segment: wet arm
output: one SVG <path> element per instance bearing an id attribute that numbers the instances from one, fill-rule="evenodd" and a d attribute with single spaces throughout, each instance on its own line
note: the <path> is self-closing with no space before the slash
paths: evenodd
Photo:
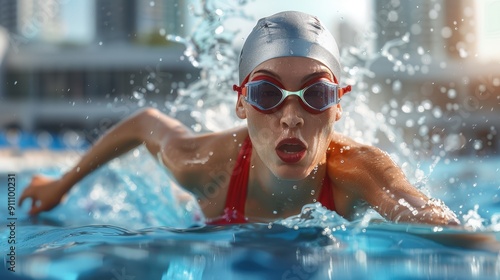
<path id="1" fill-rule="evenodd" d="M 442 225 L 459 224 L 458 219 L 445 205 L 435 200 L 430 199 L 409 183 L 403 172 L 392 160 L 388 154 L 373 146 L 363 145 L 345 137 L 338 136 L 331 148 L 335 154 L 329 164 L 329 171 L 336 184 L 341 187 L 342 191 L 351 194 L 350 196 L 367 201 L 372 207 L 389 220 L 397 222 L 406 222 Z M 349 213 L 350 209 L 339 209 L 345 213 Z"/>
<path id="2" fill-rule="evenodd" d="M 384 216 L 390 220 L 397 222 L 404 222 L 434 224 L 439 225 L 456 225 L 460 223 L 454 214 L 441 201 L 430 199 L 412 185 L 411 185 L 402 171 L 391 159 L 386 153 L 376 148 L 370 147 L 368 153 L 370 158 L 366 167 L 369 171 L 367 175 L 367 186 L 369 186 L 363 196 L 372 205 Z"/>
<path id="3" fill-rule="evenodd" d="M 59 204 L 65 194 L 79 181 L 87 175 L 112 159 L 121 155 L 139 145 L 144 144 L 151 153 L 155 155 L 162 151 L 162 147 L 168 146 L 174 139 L 178 139 L 190 133 L 181 123 L 176 120 L 162 114 L 158 110 L 152 109 L 145 109 L 124 120 L 113 127 L 94 144 L 82 157 L 76 165 L 59 179 L 53 179 L 42 176 L 34 176 L 31 182 L 22 193 L 19 202 L 20 206 L 26 198 L 31 198 L 32 204 L 30 214 L 37 214 L 41 212 L 50 210 Z"/>
<path id="4" fill-rule="evenodd" d="M 187 129 L 178 121 L 162 114 L 158 110 L 149 108 L 141 111 L 124 120 L 113 127 L 105 134 L 85 153 L 77 164 L 61 178 L 67 191 L 70 188 L 84 177 L 109 161 L 121 155 L 144 143 L 151 153 L 156 155 L 160 150 L 161 145 L 179 133 L 186 133 Z"/>

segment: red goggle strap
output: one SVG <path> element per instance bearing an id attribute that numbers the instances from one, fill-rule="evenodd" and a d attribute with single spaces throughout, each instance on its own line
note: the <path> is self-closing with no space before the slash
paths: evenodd
<path id="1" fill-rule="evenodd" d="M 351 85 L 347 85 L 346 87 L 340 87 L 338 91 L 338 97 L 339 99 L 343 97 L 342 96 L 346 94 L 351 91 Z"/>
<path id="2" fill-rule="evenodd" d="M 233 86 L 233 91 L 236 91 L 238 93 L 238 97 L 242 94 L 246 84 L 247 82 L 248 84 L 249 76 L 247 76 L 242 83 L 241 86 L 239 86 L 235 84 Z"/>
<path id="3" fill-rule="evenodd" d="M 238 98 L 242 93 L 242 91 L 244 87 L 241 87 L 235 84 L 233 86 L 233 91 L 236 91 L 238 94 Z"/>

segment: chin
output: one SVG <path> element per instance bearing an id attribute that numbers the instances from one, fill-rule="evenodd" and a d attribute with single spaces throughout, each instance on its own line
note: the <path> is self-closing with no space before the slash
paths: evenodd
<path id="1" fill-rule="evenodd" d="M 302 180 L 307 178 L 312 171 L 313 168 L 306 168 L 302 166 L 294 165 L 283 165 L 285 166 L 280 166 L 275 170 L 274 175 L 278 178 L 282 180 L 297 181 Z"/>

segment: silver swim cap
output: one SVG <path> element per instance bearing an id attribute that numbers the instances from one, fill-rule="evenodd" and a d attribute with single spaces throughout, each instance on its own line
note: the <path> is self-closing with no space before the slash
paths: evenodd
<path id="1" fill-rule="evenodd" d="M 322 63 L 331 70 L 339 83 L 341 70 L 339 50 L 335 40 L 330 32 L 324 27 L 318 18 L 305 13 L 294 11 L 286 11 L 264 18 L 260 19 L 244 43 L 240 56 L 239 69 L 239 75 L 240 85 L 244 80 L 259 64 L 273 58 L 284 57 L 306 57 L 314 59 Z"/>

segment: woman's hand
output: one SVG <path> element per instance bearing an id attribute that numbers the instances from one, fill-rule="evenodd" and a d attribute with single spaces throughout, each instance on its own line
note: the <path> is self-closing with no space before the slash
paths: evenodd
<path id="1" fill-rule="evenodd" d="M 37 175 L 32 178 L 30 183 L 23 192 L 20 198 L 19 203 L 20 207 L 26 198 L 32 198 L 32 204 L 31 208 L 29 212 L 30 215 L 35 215 L 43 211 L 48 211 L 52 209 L 60 203 L 63 197 L 66 192 L 61 180 L 58 180 L 43 176 Z"/>

